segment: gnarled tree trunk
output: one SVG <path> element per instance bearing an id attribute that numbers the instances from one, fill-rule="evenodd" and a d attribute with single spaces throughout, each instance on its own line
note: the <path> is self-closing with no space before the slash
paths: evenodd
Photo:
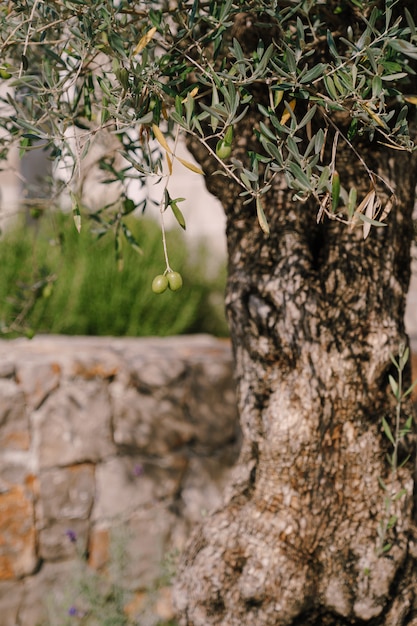
<path id="1" fill-rule="evenodd" d="M 225 497 L 224 505 L 199 527 L 185 553 L 177 578 L 175 597 L 181 624 L 189 626 L 271 626 L 367 624 L 388 626 L 417 624 L 417 571 L 415 565 L 413 506 L 414 458 L 397 471 L 394 481 L 387 457 L 391 445 L 380 424 L 383 417 L 393 426 L 395 402 L 388 386 L 388 373 L 395 375 L 389 353 L 397 354 L 400 342 L 407 343 L 403 320 L 410 270 L 411 218 L 416 180 L 412 158 L 403 152 L 387 153 L 375 144 L 363 155 L 373 169 L 394 185 L 397 201 L 383 228 L 373 228 L 365 241 L 361 227 L 353 230 L 335 221 L 316 224 L 318 207 L 295 202 L 283 185 L 278 185 L 268 196 L 267 215 L 272 234 L 266 238 L 257 224 L 253 206 L 243 206 L 237 190 L 212 173 L 213 165 L 194 145 L 194 152 L 208 173 L 208 188 L 221 198 L 226 212 L 229 261 L 227 304 L 236 364 L 236 376 L 243 445 L 234 480 Z M 366 193 L 369 180 L 360 164 L 347 153 L 338 157 L 338 168 L 347 187 L 354 185 Z M 382 555 L 377 525 L 386 520 L 385 497 L 405 489 L 407 494 L 391 501 L 389 514 L 398 518 L 386 537 L 393 547 Z M 244 148 L 252 126 L 238 132 L 240 148 Z M 389 491 L 385 493 L 379 481 L 384 480 Z M 403 420 L 411 407 L 405 406 Z"/>

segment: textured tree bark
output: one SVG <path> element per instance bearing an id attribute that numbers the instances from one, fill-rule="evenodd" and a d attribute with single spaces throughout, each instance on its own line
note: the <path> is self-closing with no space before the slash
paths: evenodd
<path id="1" fill-rule="evenodd" d="M 390 353 L 397 354 L 400 341 L 407 343 L 403 321 L 410 270 L 409 254 L 415 179 L 411 158 L 401 153 L 392 156 L 379 151 L 372 159 L 375 170 L 396 185 L 397 202 L 384 228 L 375 228 L 364 241 L 361 228 L 352 231 L 337 221 L 316 225 L 317 208 L 295 203 L 285 189 L 277 188 L 267 201 L 271 235 L 267 238 L 257 225 L 253 207 L 243 206 L 234 189 L 213 176 L 209 183 L 223 201 L 228 220 L 229 273 L 227 302 L 236 366 L 239 410 L 244 439 L 240 459 L 223 507 L 197 531 L 183 558 L 176 588 L 176 600 L 182 624 L 197 626 L 344 624 L 402 625 L 417 624 L 417 591 L 415 565 L 413 498 L 414 461 L 409 460 L 398 473 L 396 485 L 391 484 L 390 468 L 386 455 L 390 445 L 381 428 L 381 418 L 394 419 L 393 400 L 387 384 L 392 368 Z M 394 545 L 386 555 L 378 554 L 377 527 L 384 515 L 384 494 L 378 479 L 382 478 L 396 494 L 403 487 L 408 493 L 393 504 L 391 512 L 399 518 L 389 538 Z M 343 181 L 364 188 L 361 166 L 346 160 Z M 207 170 L 213 167 L 196 151 Z M 243 145 L 245 132 L 239 133 Z"/>
<path id="2" fill-rule="evenodd" d="M 386 152 L 377 144 L 360 147 L 365 161 L 394 187 L 397 201 L 383 228 L 373 228 L 365 241 L 361 227 L 353 230 L 334 220 L 316 224 L 318 206 L 296 203 L 281 183 L 268 196 L 266 211 L 272 234 L 267 238 L 257 224 L 255 207 L 242 204 L 237 189 L 213 173 L 215 166 L 196 144 L 190 146 L 207 173 L 207 187 L 221 199 L 227 216 L 229 275 L 226 300 L 235 358 L 238 401 L 243 438 L 241 455 L 222 507 L 208 518 L 194 534 L 179 566 L 174 596 L 182 626 L 341 626 L 351 624 L 379 626 L 417 626 L 417 583 L 414 496 L 414 453 L 393 479 L 387 457 L 390 445 L 381 425 L 382 418 L 393 424 L 395 403 L 388 384 L 388 373 L 394 373 L 389 353 L 397 354 L 400 342 L 407 344 L 403 319 L 410 272 L 410 249 L 416 170 L 414 158 L 402 152 Z M 381 555 L 377 527 L 386 514 L 381 478 L 393 494 L 404 488 L 407 494 L 392 503 L 391 513 L 399 518 L 387 536 L 393 548 Z M 348 150 L 338 156 L 337 167 L 347 188 L 354 185 L 365 195 L 370 180 Z M 250 144 L 256 118 L 238 130 L 238 153 Z M 413 409 L 405 405 L 403 419 Z"/>

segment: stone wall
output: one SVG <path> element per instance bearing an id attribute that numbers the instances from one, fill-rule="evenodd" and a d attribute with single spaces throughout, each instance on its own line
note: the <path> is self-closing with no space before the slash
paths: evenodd
<path id="1" fill-rule="evenodd" d="M 232 374 L 232 359 L 229 342 L 205 336 L 135 339 L 42 337 L 0 342 L 0 626 L 32 626 L 47 623 L 45 598 L 49 596 L 64 602 L 71 602 L 64 592 L 79 560 L 79 552 L 86 554 L 91 568 L 100 571 L 107 567 L 111 530 L 123 528 L 129 559 L 124 572 L 125 582 L 134 593 L 130 613 L 141 610 L 145 590 L 152 587 L 166 555 L 182 547 L 192 525 L 220 501 L 220 494 L 238 453 L 239 439 Z M 162 585 L 156 594 L 154 614 L 169 618 L 169 595 Z"/>

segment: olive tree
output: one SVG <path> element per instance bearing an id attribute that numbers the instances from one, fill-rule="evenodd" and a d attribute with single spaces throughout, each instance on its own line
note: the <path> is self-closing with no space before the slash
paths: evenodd
<path id="1" fill-rule="evenodd" d="M 404 326 L 405 299 L 409 283 L 416 165 L 414 154 L 417 40 L 417 6 L 414 0 L 234 0 L 217 1 L 18 0 L 0 6 L 1 76 L 7 86 L 2 123 L 2 158 L 15 143 L 21 153 L 43 144 L 53 160 L 70 162 L 72 174 L 58 191 L 70 195 L 76 228 L 89 218 L 114 233 L 117 252 L 124 237 L 136 245 L 125 218 L 139 206 L 130 193 L 132 180 L 143 186 L 150 177 L 164 181 L 160 212 L 172 211 L 181 228 L 185 226 L 179 198 L 172 198 L 169 184 L 174 160 L 205 179 L 207 189 L 221 200 L 227 220 L 228 274 L 226 305 L 235 360 L 238 405 L 243 436 L 241 453 L 223 503 L 195 532 L 182 558 L 174 592 L 180 623 L 191 626 L 371 624 L 377 626 L 417 625 L 416 546 L 414 536 L 414 453 L 408 342 Z M 122 188 L 119 198 L 94 212 L 86 206 L 77 179 L 92 145 L 108 135 L 118 149 L 102 156 L 99 167 Z M 167 266 L 154 285 L 155 292 L 180 285 L 180 277 L 172 273 L 162 224 L 161 249 Z M 199 166 L 177 155 L 178 138 L 184 137 Z"/>

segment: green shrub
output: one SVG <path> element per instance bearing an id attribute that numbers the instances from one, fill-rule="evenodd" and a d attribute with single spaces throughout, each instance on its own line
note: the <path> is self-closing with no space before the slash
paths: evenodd
<path id="1" fill-rule="evenodd" d="M 171 266 L 182 273 L 185 286 L 178 292 L 167 291 L 159 296 L 152 293 L 151 286 L 154 276 L 163 272 L 165 268 L 159 226 L 151 220 L 130 218 L 128 225 L 143 251 L 142 255 L 132 248 L 128 242 L 123 243 L 123 269 L 118 269 L 115 252 L 115 240 L 111 233 L 99 238 L 90 231 L 88 223 L 84 223 L 80 234 L 76 231 L 71 216 L 57 212 L 39 217 L 34 226 L 20 224 L 5 234 L 0 243 L 0 262 L 2 269 L 2 279 L 0 283 L 0 321 L 4 336 L 12 336 L 18 333 L 55 333 L 59 334 L 131 336 L 169 335 L 193 332 L 207 332 L 219 335 L 227 334 L 222 300 L 224 274 L 212 280 L 204 279 L 204 257 L 197 262 L 189 261 L 186 244 L 178 230 L 167 234 Z"/>

